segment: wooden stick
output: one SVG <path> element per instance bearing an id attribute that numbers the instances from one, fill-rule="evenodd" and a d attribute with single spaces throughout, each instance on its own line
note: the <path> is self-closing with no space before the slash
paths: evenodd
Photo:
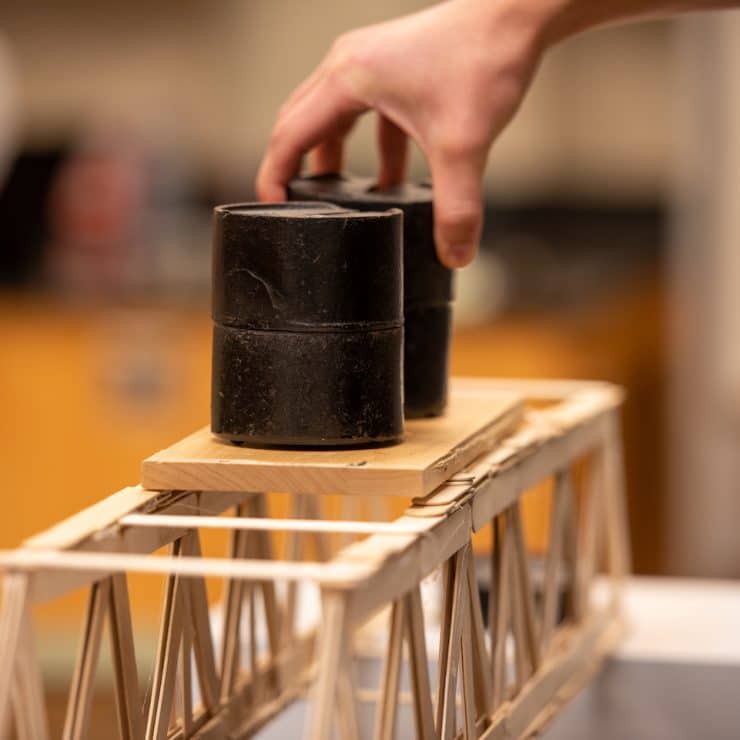
<path id="1" fill-rule="evenodd" d="M 616 410 L 610 416 L 610 422 L 607 428 L 604 466 L 605 506 L 606 529 L 608 552 L 608 564 L 610 574 L 620 581 L 631 571 L 631 552 L 625 487 L 622 440 Z"/>
<path id="2" fill-rule="evenodd" d="M 463 586 L 467 596 L 467 604 L 463 605 L 462 616 L 461 653 L 463 712 L 463 735 L 466 740 L 473 740 L 477 737 L 476 726 L 477 715 L 476 708 L 476 695 L 474 673 L 473 646 L 469 636 L 471 625 L 470 607 L 471 601 L 467 581 Z"/>
<path id="3" fill-rule="evenodd" d="M 251 560 L 233 561 L 225 558 L 163 557 L 109 553 L 38 551 L 0 551 L 0 567 L 10 571 L 77 571 L 105 576 L 114 573 L 134 572 L 192 577 L 218 577 L 260 581 L 265 580 L 288 581 L 311 580 L 331 586 L 349 586 L 369 576 L 376 569 L 374 564 L 355 562 L 337 562 L 323 563 Z"/>
<path id="4" fill-rule="evenodd" d="M 424 739 L 437 737 L 434 725 L 434 714 L 428 670 L 428 663 L 420 586 L 415 586 L 405 597 L 406 634 L 409 651 L 409 666 L 411 679 L 412 695 L 416 733 L 417 738 Z"/>
<path id="5" fill-rule="evenodd" d="M 221 529 L 272 532 L 332 533 L 364 535 L 383 535 L 416 534 L 427 528 L 423 521 L 413 520 L 398 523 L 350 520 L 337 520 L 243 517 L 140 514 L 125 515 L 118 523 L 123 526 L 159 528 L 190 529 Z"/>
<path id="6" fill-rule="evenodd" d="M 253 699 L 256 703 L 259 699 L 259 694 L 260 688 L 258 680 L 258 654 L 255 597 L 255 588 L 254 584 L 247 584 L 247 591 L 248 618 L 249 634 L 249 646 L 250 676 L 253 686 Z"/>
<path id="7" fill-rule="evenodd" d="M 597 567 L 598 551 L 598 537 L 603 514 L 603 486 L 605 478 L 604 472 L 604 450 L 600 449 L 594 454 L 588 472 L 583 499 L 583 509 L 579 534 L 578 553 L 575 584 L 576 588 L 575 596 L 576 614 L 576 619 L 583 619 L 590 607 L 589 600 L 590 587 Z"/>
<path id="8" fill-rule="evenodd" d="M 352 668 L 349 656 L 346 651 L 340 667 L 337 689 L 338 693 L 337 702 L 337 722 L 339 730 L 339 736 L 344 740 L 360 740 L 361 736 L 360 727 L 356 704 L 354 683 L 352 673 Z"/>
<path id="9" fill-rule="evenodd" d="M 540 662 L 540 654 L 534 604 L 534 596 L 530 579 L 530 564 L 524 536 L 520 501 L 519 501 L 509 509 L 509 513 L 516 553 L 515 562 L 523 612 L 527 646 L 532 670 L 536 670 Z"/>
<path id="10" fill-rule="evenodd" d="M 221 664 L 221 677 L 220 694 L 223 702 L 230 696 L 236 683 L 239 672 L 241 649 L 241 637 L 240 630 L 244 593 L 246 585 L 245 581 L 230 579 L 226 584 L 225 589 L 223 615 Z M 246 557 L 247 551 L 247 533 L 238 530 L 233 533 L 232 537 L 230 554 L 232 559 L 241 559 Z M 240 506 L 238 511 L 243 510 Z"/>
<path id="11" fill-rule="evenodd" d="M 466 545 L 463 549 L 457 552 L 452 560 L 450 577 L 446 589 L 450 603 L 446 610 L 449 620 L 442 634 L 440 645 L 440 657 L 438 664 L 437 724 L 442 740 L 451 740 L 455 735 L 455 697 L 460 659 L 461 640 L 467 596 L 467 559 L 470 555 L 470 546 Z"/>
<path id="12" fill-rule="evenodd" d="M 182 590 L 182 580 L 176 575 L 171 575 L 167 582 L 157 655 L 152 682 L 152 690 L 146 727 L 145 740 L 163 740 L 167 736 L 180 643 L 182 636 L 183 605 Z M 182 542 L 178 541 L 173 548 L 173 555 L 180 555 Z"/>
<path id="13" fill-rule="evenodd" d="M 183 622 L 182 636 L 180 648 L 180 663 L 177 683 L 181 697 L 180 718 L 183 733 L 187 737 L 192 733 L 193 725 L 192 667 L 193 629 L 189 619 L 185 618 Z"/>
<path id="14" fill-rule="evenodd" d="M 542 651 L 546 653 L 557 620 L 560 597 L 560 579 L 568 511 L 571 504 L 571 496 L 572 488 L 570 480 L 570 470 L 560 472 L 556 477 L 553 493 L 553 503 L 551 508 L 548 550 L 545 569 L 541 631 L 540 636 Z"/>
<path id="15" fill-rule="evenodd" d="M 566 511 L 563 535 L 563 563 L 568 573 L 564 598 L 564 619 L 573 621 L 580 618 L 580 597 L 578 588 L 579 548 L 578 536 L 579 532 L 578 509 L 575 491 L 571 490 Z"/>
<path id="16" fill-rule="evenodd" d="M 489 611 L 489 622 L 491 626 L 493 671 L 493 706 L 494 710 L 506 697 L 506 638 L 511 611 L 511 563 L 513 544 L 506 517 L 500 516 L 493 519 L 494 535 L 494 544 L 492 564 L 494 601 L 494 612 Z"/>
<path id="17" fill-rule="evenodd" d="M 120 737 L 124 740 L 139 740 L 142 735 L 142 726 L 140 710 L 140 696 L 128 592 L 125 575 L 115 574 L 110 577 L 109 606 L 110 624 L 110 646 L 114 673 L 116 702 Z"/>
<path id="18" fill-rule="evenodd" d="M 262 599 L 269 647 L 271 656 L 276 657 L 280 649 L 281 629 L 282 614 L 278 605 L 274 581 L 261 581 Z M 273 554 L 272 540 L 269 531 L 258 531 L 255 539 L 256 549 L 255 556 L 266 561 L 272 560 Z M 266 497 L 262 494 L 254 499 L 254 513 L 265 521 L 268 515 L 266 504 Z"/>
<path id="19" fill-rule="evenodd" d="M 340 515 L 342 520 L 347 521 L 360 521 L 360 498 L 356 496 L 341 496 L 339 503 Z M 354 532 L 345 530 L 338 533 L 339 535 L 338 540 L 340 549 L 352 543 L 355 538 L 353 535 L 362 534 L 371 534 L 373 533 Z M 363 521 L 362 524 L 372 524 L 372 522 Z"/>
<path id="20" fill-rule="evenodd" d="M 440 717 L 443 711 L 445 696 L 445 679 L 448 669 L 448 662 L 452 623 L 454 596 L 455 554 L 442 565 L 442 603 L 440 613 L 440 622 L 437 663 L 436 667 L 437 680 L 435 701 L 434 705 L 435 709 L 436 726 L 440 731 L 441 725 Z"/>
<path id="21" fill-rule="evenodd" d="M 103 630 L 110 597 L 110 580 L 106 579 L 94 584 L 91 588 L 79 652 L 69 697 L 63 733 L 63 740 L 82 740 L 87 736 L 95 675 L 97 667 Z"/>
<path id="22" fill-rule="evenodd" d="M 309 740 L 330 740 L 336 705 L 337 689 L 340 671 L 344 665 L 344 653 L 347 648 L 346 607 L 346 597 L 340 592 L 328 591 L 322 595 L 323 607 L 318 659 L 318 673 L 311 700 L 309 723 Z"/>
<path id="23" fill-rule="evenodd" d="M 533 670 L 529 657 L 528 642 L 526 630 L 522 589 L 518 578 L 515 548 L 513 541 L 513 534 L 510 539 L 512 554 L 512 559 L 510 575 L 512 587 L 511 592 L 511 631 L 514 645 L 515 673 L 516 678 L 514 694 L 519 692 Z"/>
<path id="24" fill-rule="evenodd" d="M 7 574 L 3 580 L 2 616 L 0 620 L 0 665 L 5 667 L 0 672 L 0 739 L 5 740 L 8 734 L 12 709 L 11 696 L 14 689 L 15 672 L 14 668 L 18 657 L 23 627 L 28 618 L 29 577 L 25 574 Z"/>
<path id="25" fill-rule="evenodd" d="M 16 732 L 19 740 L 49 740 L 49 728 L 44 697 L 42 677 L 34 643 L 30 612 L 27 611 L 27 617 L 23 622 L 20 632 L 18 654 L 15 665 L 16 681 L 13 694 L 15 709 Z"/>
<path id="26" fill-rule="evenodd" d="M 286 586 L 286 591 L 282 624 L 282 642 L 285 643 L 292 639 L 294 633 L 298 591 L 297 582 L 291 581 Z M 304 535 L 294 531 L 289 531 L 286 537 L 285 550 L 285 559 L 289 561 L 298 560 L 301 554 Z M 305 495 L 294 494 L 292 503 L 294 518 L 302 518 L 306 509 L 305 504 L 309 497 Z"/>
<path id="27" fill-rule="evenodd" d="M 390 614 L 389 639 L 383 670 L 381 686 L 381 695 L 377 705 L 374 735 L 374 740 L 392 740 L 395 734 L 401 666 L 404 628 L 406 617 L 404 600 L 398 600 L 393 603 Z"/>
<path id="28" fill-rule="evenodd" d="M 13 709 L 13 714 L 15 722 L 15 736 L 16 740 L 36 740 L 33 727 L 35 716 L 33 711 L 29 711 L 28 702 L 28 698 L 25 693 L 20 674 L 20 666 L 17 667 L 16 682 L 12 690 L 11 702 Z"/>
<path id="29" fill-rule="evenodd" d="M 197 577 L 188 579 L 183 588 L 183 604 L 189 608 L 185 616 L 191 620 L 193 627 L 193 645 L 196 664 L 204 706 L 210 713 L 219 705 L 219 690 L 210 620 L 208 598 L 204 579 Z M 182 551 L 184 555 L 199 558 L 201 554 L 200 542 L 197 532 L 192 531 L 183 538 Z"/>
<path id="30" fill-rule="evenodd" d="M 467 589 L 469 596 L 469 606 L 470 614 L 469 627 L 470 639 L 472 646 L 473 673 L 477 716 L 484 716 L 489 714 L 491 708 L 490 703 L 493 695 L 490 666 L 490 660 L 485 642 L 485 631 L 483 621 L 477 578 L 476 577 L 474 559 L 471 555 L 468 559 L 467 576 Z"/>
<path id="31" fill-rule="evenodd" d="M 313 540 L 316 556 L 320 562 L 329 561 L 331 554 L 331 549 L 327 538 L 323 533 L 313 532 Z M 305 507 L 307 519 L 322 520 L 322 515 L 320 499 L 318 495 L 314 494 L 304 494 L 306 497 Z"/>

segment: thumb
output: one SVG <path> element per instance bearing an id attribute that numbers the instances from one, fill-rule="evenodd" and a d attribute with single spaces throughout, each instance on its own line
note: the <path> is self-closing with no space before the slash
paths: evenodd
<path id="1" fill-rule="evenodd" d="M 439 259 L 447 268 L 463 268 L 473 260 L 478 248 L 482 225 L 482 176 L 484 161 L 464 154 L 445 154 L 430 159 L 430 164 L 434 193 L 435 242 Z"/>

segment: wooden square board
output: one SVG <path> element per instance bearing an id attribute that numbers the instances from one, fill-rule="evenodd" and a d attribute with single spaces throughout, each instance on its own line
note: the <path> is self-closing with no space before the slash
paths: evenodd
<path id="1" fill-rule="evenodd" d="M 523 399 L 516 394 L 506 391 L 457 388 L 453 385 L 447 412 L 442 418 L 407 420 L 404 442 L 395 446 L 366 449 L 324 450 L 284 450 L 241 447 L 218 441 L 205 427 L 145 460 L 142 466 L 142 486 L 152 490 L 255 491 L 364 495 L 378 494 L 411 497 L 425 496 L 494 445 L 519 424 L 523 415 Z"/>

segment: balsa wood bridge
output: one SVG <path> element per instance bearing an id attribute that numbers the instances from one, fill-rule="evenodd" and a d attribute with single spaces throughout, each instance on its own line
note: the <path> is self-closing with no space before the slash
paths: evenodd
<path id="1" fill-rule="evenodd" d="M 410 703 L 418 738 L 519 738 L 534 733 L 589 676 L 620 633 L 619 594 L 629 566 L 619 422 L 622 391 L 608 384 L 570 381 L 469 380 L 454 381 L 449 413 L 443 418 L 408 422 L 406 441 L 395 447 L 324 452 L 259 450 L 220 444 L 204 429 L 143 462 L 142 485 L 121 491 L 1 556 L 4 592 L 0 628 L 0 737 L 14 729 L 19 740 L 46 740 L 49 734 L 30 607 L 86 585 L 90 593 L 78 659 L 69 694 L 64 740 L 86 738 L 104 627 L 110 636 L 119 736 L 127 740 L 250 738 L 295 700 L 307 695 L 310 703 L 304 734 L 313 740 L 362 737 L 357 704 L 369 700 L 375 705 L 374 739 L 394 738 L 400 705 Z M 164 576 L 166 585 L 155 663 L 149 686 L 140 686 L 136 663 L 137 635 L 132 628 L 127 574 L 139 572 Z M 377 686 L 369 692 L 356 686 L 354 664 L 357 630 L 378 614 L 385 620 L 383 669 Z M 551 482 L 549 534 L 541 565 L 527 550 L 521 507 L 523 493 L 546 480 Z M 329 516 L 325 500 L 341 498 L 340 511 L 353 511 L 389 496 L 405 497 L 406 512 L 392 521 Z M 311 582 L 320 589 L 321 616 L 310 630 L 298 629 L 301 585 Z M 487 609 L 479 597 L 479 550 L 473 557 L 472 536 L 489 529 Z M 231 531 L 229 557 L 203 557 L 200 534 L 212 528 Z M 440 618 L 435 622 L 422 605 L 422 580 L 441 572 Z M 289 493 L 294 506 L 291 518 L 270 516 L 268 490 Z M 205 580 L 223 579 L 222 604 L 209 604 Z M 431 656 L 426 639 L 434 631 L 439 654 Z M 406 663 L 410 691 L 401 690 L 402 664 Z M 430 677 L 430 659 L 436 662 L 436 682 Z M 266 640 L 259 639 L 258 623 L 265 625 Z M 167 545 L 168 555 L 154 554 Z"/>

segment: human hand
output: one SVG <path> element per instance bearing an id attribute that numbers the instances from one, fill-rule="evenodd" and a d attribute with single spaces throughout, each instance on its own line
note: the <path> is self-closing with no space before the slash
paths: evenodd
<path id="1" fill-rule="evenodd" d="M 304 154 L 313 149 L 313 174 L 342 171 L 344 140 L 360 115 L 371 109 L 378 113 L 379 188 L 402 182 L 406 171 L 408 135 L 414 139 L 427 157 L 434 188 L 435 237 L 439 258 L 447 267 L 461 267 L 471 262 L 476 253 L 482 224 L 482 176 L 490 145 L 514 115 L 528 87 L 543 49 L 541 13 L 544 2 L 527 3 L 520 0 L 449 0 L 421 12 L 392 21 L 356 30 L 339 37 L 314 73 L 297 88 L 281 109 L 257 178 L 257 193 L 262 200 L 283 201 L 287 182 L 298 173 Z"/>

